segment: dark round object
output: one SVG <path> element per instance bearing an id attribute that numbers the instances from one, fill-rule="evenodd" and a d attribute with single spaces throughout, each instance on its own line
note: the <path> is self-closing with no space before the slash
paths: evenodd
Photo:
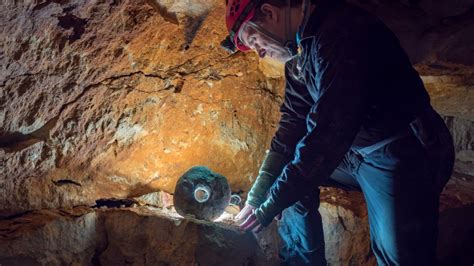
<path id="1" fill-rule="evenodd" d="M 219 217 L 224 212 L 225 208 L 229 205 L 231 194 L 230 188 L 226 178 L 223 176 L 214 172 L 208 168 L 203 166 L 196 166 L 189 170 L 180 177 L 176 185 L 173 199 L 175 208 L 178 213 L 183 216 L 191 216 L 198 219 L 212 221 Z"/>

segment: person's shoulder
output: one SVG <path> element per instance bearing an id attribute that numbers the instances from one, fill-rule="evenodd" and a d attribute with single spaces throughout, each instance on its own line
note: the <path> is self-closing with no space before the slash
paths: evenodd
<path id="1" fill-rule="evenodd" d="M 359 31 L 363 31 L 368 29 L 373 25 L 381 23 L 378 17 L 370 13 L 364 9 L 354 4 L 348 3 L 344 3 L 328 17 L 327 21 L 323 24 L 322 30 L 327 31 L 332 31 L 332 32 L 340 30 L 341 31 L 350 34 L 355 34 Z"/>
<path id="2" fill-rule="evenodd" d="M 305 47 L 318 50 L 319 49 L 326 46 L 334 47 L 336 45 L 340 47 L 351 46 L 356 41 L 363 43 L 367 43 L 376 36 L 381 35 L 379 34 L 381 22 L 376 16 L 353 4 L 347 3 L 344 2 L 326 13 L 326 16 L 316 31 L 306 35 L 307 40 Z"/>

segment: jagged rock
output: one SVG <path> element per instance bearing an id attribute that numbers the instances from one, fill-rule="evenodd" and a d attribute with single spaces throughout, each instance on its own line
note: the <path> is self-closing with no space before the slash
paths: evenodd
<path id="1" fill-rule="evenodd" d="M 168 208 L 172 206 L 173 206 L 173 197 L 172 195 L 162 191 L 156 191 L 158 192 L 154 192 L 142 195 L 139 197 L 134 198 L 139 204 L 153 206 L 151 207 L 164 208 Z"/>
<path id="2" fill-rule="evenodd" d="M 278 251 L 281 244 L 277 231 L 277 221 L 273 223 L 254 238 L 251 234 L 244 234 L 236 229 L 236 225 L 232 218 L 221 222 L 215 223 L 191 219 L 184 219 L 175 212 L 166 208 L 151 208 L 93 209 L 85 207 L 75 207 L 70 209 L 34 211 L 0 220 L 0 265 L 22 264 L 33 265 L 39 264 L 56 265 L 73 264 L 88 265 L 101 263 L 103 265 L 119 265 L 132 262 L 142 265 L 155 265 L 161 263 L 176 265 L 187 265 L 198 262 L 213 265 L 248 265 L 253 262 L 259 265 L 277 265 Z M 367 217 L 363 195 L 357 192 L 346 192 L 338 189 L 324 188 L 321 193 L 322 203 L 320 209 L 323 220 L 326 245 L 326 255 L 330 265 L 376 265 L 375 260 L 370 250 Z M 474 214 L 472 205 L 463 207 L 451 205 L 440 212 L 440 236 L 438 242 L 438 258 L 442 265 L 465 265 L 471 258 L 470 250 L 474 248 L 470 235 L 473 229 L 472 219 Z"/>
<path id="3" fill-rule="evenodd" d="M 237 55 L 230 57 L 218 46 L 226 31 L 221 22 L 224 7 L 220 1 L 209 12 L 198 28 L 193 31 L 194 36 L 186 51 L 180 47 L 190 41 L 180 25 L 166 22 L 157 11 L 145 1 L 94 2 L 75 0 L 66 2 L 51 1 L 35 2 L 2 2 L 0 11 L 2 26 L 2 50 L 0 78 L 0 139 L 1 157 L 0 216 L 33 209 L 62 207 L 83 204 L 92 205 L 99 198 L 129 198 L 160 190 L 172 192 L 179 176 L 194 165 L 205 165 L 226 176 L 234 191 L 247 191 L 256 173 L 278 119 L 281 87 L 273 86 L 258 69 L 254 55 Z M 183 5 L 176 2 L 170 10 L 177 10 L 180 18 L 187 14 L 180 11 Z"/>
<path id="4" fill-rule="evenodd" d="M 40 211 L 23 215 L 12 219 L 0 221 L 0 265 L 63 265 L 67 264 L 86 265 L 121 265 L 132 263 L 141 265 L 273 265 L 276 259 L 266 256 L 251 233 L 242 233 L 234 227 L 228 225 L 192 220 L 184 220 L 173 218 L 145 208 L 125 209 L 96 210 L 84 209 L 71 214 L 64 211 Z"/>
<path id="5" fill-rule="evenodd" d="M 0 220 L 0 264 L 9 265 L 13 263 L 33 265 L 38 264 L 57 265 L 72 264 L 89 265 L 99 263 L 103 265 L 120 265 L 133 262 L 142 265 L 156 265 L 161 263 L 175 265 L 191 265 L 196 262 L 202 265 L 278 265 L 278 250 L 281 242 L 278 236 L 275 222 L 255 237 L 250 233 L 245 234 L 239 231 L 233 221 L 214 223 L 191 219 L 183 219 L 177 213 L 163 209 L 145 208 L 147 207 L 114 209 L 92 209 L 84 207 L 77 207 L 69 210 L 42 210 Z M 333 266 L 350 261 L 355 265 L 374 265 L 374 258 L 367 255 L 369 251 L 366 217 L 364 213 L 357 213 L 345 206 L 349 199 L 344 192 L 328 191 L 322 194 L 344 204 L 338 206 L 331 202 L 322 203 L 321 209 L 324 225 L 328 260 Z M 364 209 L 356 207 L 356 211 Z M 355 241 L 359 245 L 352 245 Z"/>

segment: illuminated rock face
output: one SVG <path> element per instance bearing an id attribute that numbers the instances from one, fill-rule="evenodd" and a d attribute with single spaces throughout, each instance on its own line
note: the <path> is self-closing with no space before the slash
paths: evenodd
<path id="1" fill-rule="evenodd" d="M 177 179 L 190 168 L 196 165 L 204 165 L 228 177 L 232 191 L 247 191 L 255 176 L 278 120 L 282 86 L 280 79 L 267 79 L 258 68 L 256 56 L 238 54 L 231 57 L 219 48 L 219 43 L 226 33 L 222 23 L 223 6 L 219 4 L 202 17 L 200 27 L 191 32 L 183 30 L 183 26 L 165 21 L 158 11 L 144 1 L 93 2 L 76 0 L 64 2 L 4 2 L 1 11 L 2 22 L 7 25 L 2 32 L 2 49 L 5 55 L 1 59 L 0 82 L 2 86 L 0 116 L 1 159 L 0 214 L 10 214 L 31 209 L 90 204 L 99 198 L 136 196 L 158 190 L 173 192 Z M 190 33 L 194 34 L 190 44 Z"/>
<path id="2" fill-rule="evenodd" d="M 74 1 L 4 2 L 1 11 L 3 27 L 0 81 L 1 86 L 0 133 L 2 184 L 0 188 L 0 213 L 7 214 L 38 208 L 91 204 L 98 198 L 135 196 L 158 190 L 173 191 L 177 179 L 191 166 L 204 165 L 228 177 L 232 191 L 248 191 L 279 118 L 278 111 L 283 91 L 281 73 L 260 64 L 254 55 L 228 55 L 217 46 L 227 33 L 221 19 L 224 12 L 223 1 L 121 1 L 103 3 L 75 0 Z M 464 75 L 457 87 L 464 86 L 472 75 L 473 53 L 468 53 L 471 24 L 459 28 L 471 19 L 463 0 L 450 9 L 438 4 L 419 3 L 427 12 L 423 17 L 402 10 L 416 10 L 415 4 L 402 2 L 386 6 L 365 1 L 365 7 L 381 15 L 402 38 L 402 42 L 424 75 Z M 467 159 L 471 157 L 472 145 L 472 117 L 454 115 L 452 120 Z M 433 26 L 428 37 L 418 33 L 444 16 L 449 17 L 446 25 Z M 467 114 L 472 114 L 472 91 L 469 86 L 463 97 Z M 433 41 L 430 36 L 446 40 L 444 48 L 419 47 L 413 44 L 428 46 Z M 451 53 L 453 45 L 466 52 L 461 58 Z M 437 90 L 433 96 L 443 99 L 445 91 Z M 444 89 L 442 79 L 436 87 Z M 396 14 L 403 18 L 397 25 Z M 457 41 L 448 42 L 447 34 Z M 436 108 L 443 109 L 445 103 L 440 103 Z M 405 23 L 412 23 L 414 27 L 404 27 Z M 415 57 L 420 49 L 423 56 Z"/>
<path id="3" fill-rule="evenodd" d="M 3 1 L 0 5 L 0 55 L 0 148 L 0 217 L 37 209 L 93 205 L 96 199 L 133 197 L 159 190 L 173 192 L 178 178 L 192 166 L 205 165 L 227 177 L 232 191 L 247 193 L 278 122 L 283 86 L 281 66 L 260 61 L 252 54 L 227 54 L 218 47 L 226 32 L 222 18 L 224 11 L 223 0 L 189 0 L 43 1 Z M 474 132 L 474 68 L 472 4 L 470 0 L 453 1 L 371 1 L 350 0 L 379 15 L 397 33 L 428 88 L 434 106 L 444 117 L 455 139 L 457 158 L 454 175 L 442 196 L 439 255 L 449 264 L 469 252 L 472 242 L 467 236 L 472 233 L 472 219 L 465 219 L 471 213 L 474 200 Z M 195 224 L 166 232 L 166 241 L 172 241 L 161 252 L 153 253 L 160 245 L 146 247 L 145 256 L 122 240 L 133 235 L 137 247 L 155 231 L 139 232 L 141 220 L 148 220 L 146 213 L 124 212 L 99 213 L 88 212 L 70 220 L 61 218 L 56 214 L 47 214 L 42 227 L 33 227 L 10 248 L 10 238 L 0 234 L 1 264 L 9 264 L 9 259 L 57 264 L 65 262 L 118 263 L 132 258 L 151 259 L 149 263 L 197 261 L 196 256 L 186 257 L 174 249 L 189 231 L 209 230 Z M 370 255 L 366 212 L 359 193 L 342 196 L 337 190 L 322 193 L 321 213 L 324 221 L 328 260 L 334 264 L 374 264 Z M 276 258 L 276 232 L 263 232 L 270 236 L 259 245 L 271 250 L 271 258 Z M 169 206 L 169 197 L 154 196 L 142 199 Z M 44 258 L 38 249 L 46 238 L 52 240 Z M 173 228 L 169 219 L 149 224 L 158 227 Z M 110 232 L 112 246 L 105 250 L 104 232 Z M 61 238 L 70 227 L 74 242 Z M 212 229 L 204 239 L 222 231 Z M 14 231 L 18 224 L 8 224 L 6 229 Z M 59 247 L 56 243 L 65 243 L 69 250 Z M 80 260 L 73 259 L 76 254 L 81 254 Z M 130 222 L 120 225 L 122 218 Z M 22 218 L 17 223 L 29 223 Z"/>

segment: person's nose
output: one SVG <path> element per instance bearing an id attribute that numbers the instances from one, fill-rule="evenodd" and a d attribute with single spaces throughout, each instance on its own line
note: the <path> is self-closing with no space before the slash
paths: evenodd
<path id="1" fill-rule="evenodd" d="M 256 45 L 256 47 L 255 47 L 258 54 L 260 58 L 264 58 L 265 54 L 266 54 L 266 50 L 265 49 L 260 47 L 261 46 Z"/>

